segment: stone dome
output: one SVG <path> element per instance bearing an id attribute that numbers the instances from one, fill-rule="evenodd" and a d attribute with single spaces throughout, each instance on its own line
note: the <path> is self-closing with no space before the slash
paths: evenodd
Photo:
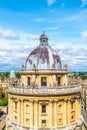
<path id="1" fill-rule="evenodd" d="M 25 67 L 26 70 L 35 69 L 33 68 L 38 69 L 53 69 L 53 68 L 57 69 L 61 69 L 61 61 L 60 57 L 55 50 L 52 49 L 48 44 L 48 38 L 46 34 L 44 32 L 40 37 L 40 45 L 30 53 L 26 60 Z"/>

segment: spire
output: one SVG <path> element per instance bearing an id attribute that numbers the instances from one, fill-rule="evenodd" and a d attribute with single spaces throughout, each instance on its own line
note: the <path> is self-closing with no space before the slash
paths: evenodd
<path id="1" fill-rule="evenodd" d="M 45 31 L 44 30 L 40 37 L 40 45 L 48 45 L 48 38 L 46 34 L 45 35 Z"/>

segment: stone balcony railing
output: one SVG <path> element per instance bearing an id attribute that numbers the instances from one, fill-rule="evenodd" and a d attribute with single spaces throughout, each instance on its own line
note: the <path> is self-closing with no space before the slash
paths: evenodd
<path id="1" fill-rule="evenodd" d="M 79 86 L 69 86 L 65 87 L 67 86 L 62 86 L 50 87 L 46 86 L 40 87 L 34 88 L 36 87 L 32 88 L 29 86 L 15 87 L 11 87 L 7 90 L 9 94 L 10 93 L 21 95 L 66 95 L 70 94 L 79 93 L 80 92 L 81 94 L 82 88 L 82 87 L 78 85 Z"/>
<path id="2" fill-rule="evenodd" d="M 53 73 L 58 74 L 58 73 L 61 74 L 68 74 L 68 71 L 65 69 L 59 69 L 61 70 L 55 69 L 43 70 L 44 69 L 40 70 L 36 69 L 37 70 L 33 69 L 34 70 L 26 70 L 28 71 L 24 70 L 19 73 L 24 74 L 55 74 Z"/>

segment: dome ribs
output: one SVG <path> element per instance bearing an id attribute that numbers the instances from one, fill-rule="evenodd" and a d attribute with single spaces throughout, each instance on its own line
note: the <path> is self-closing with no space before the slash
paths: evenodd
<path id="1" fill-rule="evenodd" d="M 51 48 L 48 44 L 48 38 L 46 34 L 44 32 L 40 37 L 40 43 L 38 47 L 32 51 L 26 60 L 25 66 L 27 71 L 28 68 L 29 70 L 33 68 L 33 65 L 37 66 L 36 67 L 36 69 L 52 69 L 52 66 L 55 65 L 55 69 L 61 69 L 61 65 L 62 66 L 60 57 L 55 50 Z"/>
<path id="2" fill-rule="evenodd" d="M 44 46 L 40 46 L 39 50 L 38 53 L 39 51 L 38 58 L 39 63 L 40 61 L 41 60 L 43 64 L 44 64 L 47 59 L 47 64 L 49 64 L 49 54 L 48 49 Z"/>

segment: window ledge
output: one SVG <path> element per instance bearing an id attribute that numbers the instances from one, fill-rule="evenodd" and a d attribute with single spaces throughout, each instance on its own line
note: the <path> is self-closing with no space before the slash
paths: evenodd
<path id="1" fill-rule="evenodd" d="M 47 126 L 47 124 L 42 124 L 42 126 Z"/>
<path id="2" fill-rule="evenodd" d="M 46 116 L 47 116 L 47 113 L 41 113 L 41 115 Z"/>

